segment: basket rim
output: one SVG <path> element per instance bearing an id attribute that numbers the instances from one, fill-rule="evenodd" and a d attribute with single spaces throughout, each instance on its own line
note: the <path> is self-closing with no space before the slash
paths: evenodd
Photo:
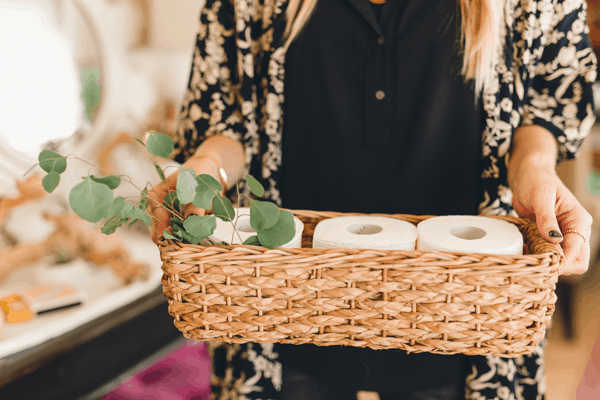
<path id="1" fill-rule="evenodd" d="M 370 252 L 383 253 L 387 255 L 412 254 L 433 254 L 462 256 L 473 255 L 484 257 L 496 257 L 514 260 L 521 260 L 546 257 L 554 255 L 559 259 L 559 270 L 565 262 L 564 253 L 559 244 L 547 242 L 551 250 L 547 252 L 518 255 L 501 255 L 481 253 L 448 252 L 417 250 L 392 250 L 358 249 L 339 248 L 331 249 L 296 248 L 283 248 L 267 249 L 262 246 L 237 244 L 231 245 L 196 245 L 182 242 L 171 239 L 165 239 L 161 231 L 157 240 L 157 245 L 160 249 L 165 247 L 164 243 L 171 244 L 170 242 L 176 243 L 182 248 L 189 248 L 198 251 L 214 248 L 225 250 L 245 249 L 254 250 L 259 249 L 265 253 L 272 252 L 287 252 L 300 254 L 309 250 L 316 254 L 325 254 L 331 252 Z M 352 213 L 281 208 L 281 210 L 289 211 L 298 216 L 309 218 L 330 218 L 340 216 L 379 216 L 404 220 L 409 222 L 426 220 L 438 216 L 431 215 L 394 214 L 372 213 Z M 529 227 L 538 227 L 534 219 L 504 215 L 494 215 L 478 214 L 477 216 L 503 220 L 516 225 L 520 230 Z M 165 231 L 173 233 L 171 225 Z M 206 215 L 212 214 L 208 211 Z"/>

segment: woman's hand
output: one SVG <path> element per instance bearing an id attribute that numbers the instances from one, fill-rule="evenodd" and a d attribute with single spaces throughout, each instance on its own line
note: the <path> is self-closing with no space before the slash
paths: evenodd
<path id="1" fill-rule="evenodd" d="M 169 191 L 176 191 L 177 176 L 181 170 L 178 169 L 166 178 L 166 184 L 162 182 L 154 187 L 148 192 L 150 199 L 148 207 L 148 212 L 152 214 L 159 222 L 154 219 L 152 221 L 151 236 L 154 243 L 156 244 L 161 232 L 169 225 L 172 213 L 159 205 L 163 204 L 163 200 Z M 187 160 L 181 167 L 194 170 L 198 174 L 209 174 L 219 181 L 219 170 L 216 161 L 209 157 L 202 157 L 196 156 Z M 195 207 L 191 202 L 182 207 L 182 212 L 184 218 L 191 214 L 195 214 L 201 216 L 205 215 L 205 210 Z"/>
<path id="2" fill-rule="evenodd" d="M 565 255 L 565 264 L 559 272 L 560 275 L 582 274 L 587 271 L 590 260 L 590 238 L 593 219 L 590 215 L 561 181 L 553 167 L 539 163 L 532 159 L 519 160 L 517 166 L 512 166 L 516 171 L 509 180 L 513 195 L 512 205 L 519 216 L 536 220 L 542 237 L 550 242 L 561 244 Z M 586 240 L 576 233 L 564 233 L 568 230 L 574 230 L 584 235 Z M 565 237 L 552 235 L 563 233 Z"/>

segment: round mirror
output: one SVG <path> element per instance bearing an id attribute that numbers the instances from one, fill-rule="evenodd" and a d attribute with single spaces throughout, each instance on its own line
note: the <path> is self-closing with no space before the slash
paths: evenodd
<path id="1" fill-rule="evenodd" d="M 43 148 L 57 149 L 60 144 L 68 141 L 74 144 L 82 140 L 93 125 L 102 102 L 102 68 L 98 43 L 90 22 L 76 1 L 65 0 L 0 0 L 0 53 L 2 57 L 0 70 L 0 139 L 11 148 L 30 157 L 36 157 Z"/>

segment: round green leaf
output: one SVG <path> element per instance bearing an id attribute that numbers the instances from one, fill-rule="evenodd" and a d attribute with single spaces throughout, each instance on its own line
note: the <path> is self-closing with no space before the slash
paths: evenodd
<path id="1" fill-rule="evenodd" d="M 116 230 L 118 228 L 124 224 L 127 223 L 128 219 L 127 218 L 123 218 L 117 215 L 116 215 L 107 220 L 104 226 L 102 227 L 101 232 L 107 235 L 113 234 Z"/>
<path id="2" fill-rule="evenodd" d="M 129 218 L 133 219 L 132 224 L 137 220 L 142 220 L 142 222 L 149 226 L 152 226 L 152 222 L 150 217 L 145 211 L 133 206 L 131 203 L 125 203 L 120 213 L 121 217 L 125 218 Z"/>
<path id="3" fill-rule="evenodd" d="M 58 185 L 60 181 L 60 174 L 54 171 L 50 171 L 42 180 L 42 184 L 44 188 L 48 193 L 52 193 L 54 190 Z"/>
<path id="4" fill-rule="evenodd" d="M 204 216 L 190 215 L 184 222 L 183 226 L 186 231 L 193 236 L 197 238 L 202 239 L 209 237 L 213 233 L 216 228 L 216 218 L 213 216 Z"/>
<path id="5" fill-rule="evenodd" d="M 223 189 L 222 185 L 213 177 L 207 174 L 201 174 L 195 178 L 198 184 L 196 188 L 196 194 L 194 200 L 192 201 L 193 205 L 199 208 L 206 209 L 210 209 L 214 196 L 218 193 Z"/>
<path id="6" fill-rule="evenodd" d="M 251 245 L 260 246 L 260 243 L 258 239 L 258 236 L 254 235 L 255 236 L 251 236 L 244 241 L 243 244 L 246 245 Z"/>
<path id="7" fill-rule="evenodd" d="M 171 192 L 164 196 L 164 202 L 168 204 L 170 206 L 174 208 L 178 211 L 181 212 L 181 204 L 178 198 L 177 197 L 177 193 L 175 192 Z"/>
<path id="8" fill-rule="evenodd" d="M 120 216 L 124 218 L 132 218 L 137 219 L 135 213 L 134 208 L 132 204 L 125 202 L 120 212 Z"/>
<path id="9" fill-rule="evenodd" d="M 179 232 L 185 240 L 186 241 L 191 244 L 197 245 L 203 240 L 190 234 L 183 230 L 179 231 Z"/>
<path id="10" fill-rule="evenodd" d="M 115 189 L 120 185 L 121 181 L 119 177 L 112 175 L 104 177 L 96 177 L 92 175 L 89 177 L 96 182 L 107 185 L 111 190 Z"/>
<path id="11" fill-rule="evenodd" d="M 98 183 L 88 177 L 84 181 L 72 188 L 69 197 L 69 203 L 74 212 L 82 218 L 91 222 L 98 222 L 104 217 L 111 206 L 113 202 L 113 193 L 106 185 Z"/>
<path id="12" fill-rule="evenodd" d="M 275 225 L 278 220 L 280 211 L 275 203 L 264 201 L 257 201 L 253 200 L 250 204 L 250 223 L 252 228 L 258 232 L 271 227 Z"/>
<path id="13" fill-rule="evenodd" d="M 141 208 L 134 207 L 135 213 L 137 214 L 137 218 L 141 220 L 146 225 L 151 227 L 152 225 L 152 220 L 150 216 L 148 215 L 146 211 L 139 209 Z"/>
<path id="14" fill-rule="evenodd" d="M 233 206 L 230 200 L 226 197 L 224 197 L 218 194 L 213 198 L 212 205 L 212 209 L 214 216 L 215 216 L 225 221 L 229 222 L 234 220 L 235 216 L 235 211 Z"/>
<path id="15" fill-rule="evenodd" d="M 295 235 L 295 223 L 293 214 L 290 211 L 280 210 L 279 217 L 277 223 L 270 228 L 257 232 L 258 239 L 263 246 L 267 248 L 272 249 L 279 247 L 291 241 Z"/>
<path id="16" fill-rule="evenodd" d="M 195 174 L 193 170 L 189 169 L 182 169 L 180 173 L 177 176 L 177 196 L 181 204 L 186 204 L 191 203 L 194 199 L 196 195 L 196 190 L 198 183 L 195 178 Z"/>
<path id="17" fill-rule="evenodd" d="M 121 212 L 125 205 L 125 199 L 121 196 L 119 196 L 114 199 L 112 204 L 109 208 L 105 216 L 105 218 L 111 218 L 115 216 Z"/>
<path id="18" fill-rule="evenodd" d="M 170 137 L 165 134 L 156 132 L 151 132 L 147 141 L 146 146 L 149 153 L 157 157 L 168 158 L 173 150 L 174 148 L 174 142 Z"/>
<path id="19" fill-rule="evenodd" d="M 163 236 L 168 239 L 179 240 L 181 240 L 181 238 L 178 238 L 172 235 L 166 231 L 163 231 Z"/>
<path id="20" fill-rule="evenodd" d="M 264 194 L 264 188 L 260 182 L 256 179 L 250 175 L 245 175 L 246 181 L 252 193 L 258 197 L 262 197 Z"/>
<path id="21" fill-rule="evenodd" d="M 54 171 L 60 174 L 66 170 L 66 158 L 59 154 L 53 151 L 49 150 L 43 150 L 39 155 L 38 159 L 40 163 L 40 167 L 45 171 L 49 173 L 49 172 Z"/>
<path id="22" fill-rule="evenodd" d="M 174 227 L 183 227 L 183 221 L 180 220 L 182 219 L 176 218 L 171 218 L 170 221 L 170 225 Z"/>

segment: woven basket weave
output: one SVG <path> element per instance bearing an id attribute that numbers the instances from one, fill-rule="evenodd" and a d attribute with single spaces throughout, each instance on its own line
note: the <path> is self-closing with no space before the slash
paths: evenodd
<path id="1" fill-rule="evenodd" d="M 532 352 L 545 335 L 545 330 L 555 309 L 558 268 L 565 257 L 560 246 L 544 241 L 534 221 L 507 216 L 493 216 L 517 225 L 524 237 L 525 255 L 511 256 L 420 251 L 337 249 L 312 249 L 312 236 L 317 223 L 326 218 L 361 214 L 291 210 L 305 225 L 301 249 L 268 249 L 258 246 L 230 245 L 200 246 L 159 238 L 159 247 L 163 265 L 163 291 L 169 302 L 169 312 L 175 319 L 175 326 L 188 338 L 198 340 L 218 340 L 231 343 L 272 342 L 291 344 L 341 345 L 445 354 L 490 355 L 513 357 Z M 367 214 L 397 218 L 416 224 L 433 216 Z"/>

